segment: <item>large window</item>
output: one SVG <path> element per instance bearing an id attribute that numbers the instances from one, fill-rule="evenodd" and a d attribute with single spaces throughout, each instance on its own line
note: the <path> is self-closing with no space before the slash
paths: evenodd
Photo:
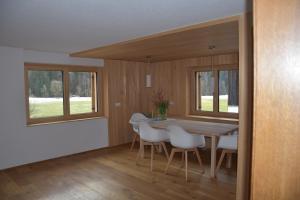
<path id="1" fill-rule="evenodd" d="M 238 118 L 238 89 L 239 85 L 238 80 L 238 69 L 235 67 L 221 66 L 212 69 L 212 67 L 196 68 L 191 69 L 191 97 L 190 110 L 191 114 L 212 116 L 221 117 L 229 117 Z"/>
<path id="2" fill-rule="evenodd" d="M 101 116 L 102 113 L 100 97 L 101 71 L 96 67 L 63 66 L 39 64 L 25 64 L 25 87 L 27 115 L 27 124 L 34 124 L 79 119 Z"/>

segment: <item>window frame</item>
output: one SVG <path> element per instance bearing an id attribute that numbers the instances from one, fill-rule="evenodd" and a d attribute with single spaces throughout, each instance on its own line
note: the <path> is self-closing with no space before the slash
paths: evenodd
<path id="1" fill-rule="evenodd" d="M 103 112 L 103 73 L 101 67 L 96 67 L 77 65 L 69 65 L 51 64 L 29 63 L 24 63 L 24 75 L 25 97 L 26 117 L 27 125 L 32 125 L 53 123 L 60 122 L 79 120 L 89 119 L 91 118 L 102 117 L 104 113 Z M 30 118 L 29 97 L 29 82 L 28 75 L 30 70 L 39 71 L 61 71 L 63 78 L 62 77 L 63 85 L 63 115 L 59 116 L 36 118 Z M 69 72 L 92 72 L 96 73 L 96 79 L 92 85 L 93 89 L 92 96 L 92 103 L 93 104 L 95 111 L 97 107 L 97 112 L 86 113 L 74 114 L 70 114 L 70 102 L 69 83 L 70 85 L 69 78 Z M 95 106 L 95 102 L 97 102 Z"/>
<path id="2" fill-rule="evenodd" d="M 190 67 L 189 71 L 190 83 L 190 100 L 189 111 L 191 115 L 207 116 L 212 117 L 220 117 L 237 119 L 239 117 L 239 113 L 237 113 L 219 112 L 219 71 L 233 70 L 237 70 L 239 71 L 238 65 L 236 64 L 230 64 L 226 65 L 208 66 L 202 66 Z M 205 111 L 197 110 L 197 106 L 196 103 L 197 99 L 196 74 L 198 72 L 209 72 L 211 71 L 213 73 L 214 81 L 213 103 L 213 111 Z"/>

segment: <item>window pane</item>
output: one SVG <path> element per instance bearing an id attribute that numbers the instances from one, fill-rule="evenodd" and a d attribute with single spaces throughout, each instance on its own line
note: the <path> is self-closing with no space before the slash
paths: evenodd
<path id="1" fill-rule="evenodd" d="M 196 99 L 197 105 L 197 110 L 204 111 L 213 111 L 213 103 L 214 83 L 214 79 L 212 70 L 207 72 L 197 72 L 196 75 L 196 88 L 197 92 Z"/>
<path id="2" fill-rule="evenodd" d="M 238 70 L 229 70 L 225 71 L 219 71 L 219 112 L 239 113 L 238 112 Z"/>
<path id="3" fill-rule="evenodd" d="M 69 77 L 70 83 L 69 87 L 70 93 L 70 114 L 78 114 L 96 112 L 95 108 L 98 107 L 94 104 L 96 104 L 95 98 L 96 94 L 96 80 L 94 80 L 96 73 L 92 72 L 69 72 Z"/>
<path id="4" fill-rule="evenodd" d="M 62 78 L 63 74 L 61 71 L 41 71 L 29 70 L 28 74 L 29 88 L 29 112 L 30 118 L 41 118 L 57 116 L 63 116 L 63 82 Z"/>

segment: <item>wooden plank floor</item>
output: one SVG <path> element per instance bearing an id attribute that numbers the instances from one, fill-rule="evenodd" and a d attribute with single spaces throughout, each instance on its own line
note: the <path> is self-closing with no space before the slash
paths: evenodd
<path id="1" fill-rule="evenodd" d="M 146 149 L 146 159 L 141 159 L 137 167 L 135 164 L 137 149 L 130 153 L 128 145 L 127 145 L 112 148 L 93 151 L 41 162 L 22 166 L 0 171 L 0 200 L 29 200 L 42 199 L 61 200 L 70 199 L 75 200 L 80 199 L 84 200 L 97 199 L 113 200 L 136 199 L 154 200 L 175 199 L 201 199 L 210 200 L 227 199 L 225 200 L 235 199 L 235 195 L 236 169 L 222 169 L 217 179 L 213 179 L 209 178 L 209 166 L 205 165 L 205 174 L 201 175 L 195 158 L 191 154 L 189 158 L 189 182 L 186 182 L 184 176 L 184 168 L 179 167 L 182 165 L 179 154 L 175 159 L 171 166 L 168 174 L 164 174 L 164 170 L 166 163 L 166 159 L 163 154 L 155 153 L 154 170 L 152 174 L 150 170 L 149 149 Z M 209 151 L 205 152 L 200 152 L 205 164 L 209 163 Z"/>

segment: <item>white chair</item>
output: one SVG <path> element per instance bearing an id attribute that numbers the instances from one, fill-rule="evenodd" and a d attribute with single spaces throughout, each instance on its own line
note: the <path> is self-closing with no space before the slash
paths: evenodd
<path id="1" fill-rule="evenodd" d="M 132 126 L 134 132 L 133 133 L 133 138 L 131 146 L 130 151 L 132 151 L 136 141 L 137 141 L 137 139 L 139 135 L 139 128 L 138 123 L 142 122 L 143 121 L 147 121 L 150 119 L 146 117 L 146 116 L 141 113 L 133 113 L 129 121 L 129 122 Z"/>
<path id="2" fill-rule="evenodd" d="M 166 148 L 165 144 L 166 143 L 164 142 L 169 140 L 169 136 L 165 130 L 155 129 L 150 126 L 147 122 L 141 122 L 139 125 L 140 140 L 142 140 L 144 146 L 146 145 L 150 145 L 151 147 L 151 157 L 150 170 L 153 171 L 153 164 L 154 150 L 154 146 L 156 145 L 160 145 L 162 146 L 164 151 L 167 158 L 168 159 L 169 159 L 169 155 Z M 136 165 L 137 163 L 139 158 L 142 150 L 140 145 L 140 149 L 138 152 L 136 160 Z"/>
<path id="3" fill-rule="evenodd" d="M 218 162 L 217 169 L 216 167 L 216 172 L 218 172 L 221 166 L 223 160 L 226 154 L 228 154 L 227 155 L 229 159 L 229 168 L 230 166 L 232 153 L 237 153 L 237 143 L 238 135 L 236 134 L 231 135 L 221 136 L 218 143 L 218 149 L 223 149 L 222 152 L 221 156 Z"/>
<path id="4" fill-rule="evenodd" d="M 199 135 L 191 134 L 187 132 L 182 128 L 178 126 L 172 125 L 171 125 L 167 127 L 170 139 L 171 144 L 176 148 L 172 148 L 171 154 L 166 167 L 165 172 L 166 173 L 176 152 L 182 152 L 183 156 L 185 159 L 185 170 L 186 182 L 188 179 L 188 173 L 187 169 L 188 159 L 188 152 L 190 151 L 195 152 L 197 158 L 202 172 L 204 172 L 201 159 L 199 152 L 197 148 L 200 147 L 200 148 L 205 147 L 205 139 L 203 135 Z"/>

